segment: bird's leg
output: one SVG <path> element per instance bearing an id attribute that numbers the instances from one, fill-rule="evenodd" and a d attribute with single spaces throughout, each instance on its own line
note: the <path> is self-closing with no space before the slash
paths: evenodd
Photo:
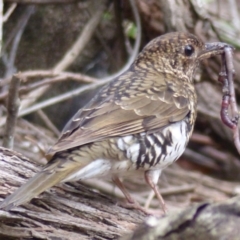
<path id="1" fill-rule="evenodd" d="M 135 201 L 128 192 L 126 188 L 125 188 L 123 184 L 119 178 L 115 176 L 115 177 L 112 178 L 112 181 L 117 185 L 124 195 L 128 202 L 132 204 L 136 202 Z"/>
<path id="2" fill-rule="evenodd" d="M 153 174 L 152 173 L 154 172 L 150 171 L 146 171 L 145 174 L 145 179 L 147 183 L 153 190 L 159 201 L 161 206 L 164 213 L 165 215 L 167 211 L 164 200 L 161 195 L 161 194 L 157 186 L 157 183 L 155 183 Z"/>
<path id="3" fill-rule="evenodd" d="M 150 213 L 143 207 L 141 207 L 139 203 L 133 199 L 121 181 L 117 176 L 113 176 L 115 177 L 112 177 L 112 181 L 117 185 L 124 195 L 127 200 L 129 204 L 123 206 L 126 207 L 136 209 L 142 211 L 144 213 L 149 215 Z"/>

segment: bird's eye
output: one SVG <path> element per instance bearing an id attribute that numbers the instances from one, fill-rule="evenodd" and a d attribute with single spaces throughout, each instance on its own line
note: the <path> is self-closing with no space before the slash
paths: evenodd
<path id="1" fill-rule="evenodd" d="M 184 49 L 184 54 L 189 57 L 194 53 L 194 47 L 191 45 L 186 45 Z"/>

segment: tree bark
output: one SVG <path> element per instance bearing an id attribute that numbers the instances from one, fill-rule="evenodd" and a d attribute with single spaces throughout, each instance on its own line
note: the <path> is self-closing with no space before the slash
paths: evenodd
<path id="1" fill-rule="evenodd" d="M 142 224 L 138 228 L 132 235 L 122 238 L 122 240 L 137 240 L 156 239 L 173 240 L 177 239 L 180 240 L 189 239 L 200 240 L 205 239 L 209 240 L 226 239 L 236 240 L 240 239 L 240 217 L 239 219 L 240 211 L 240 197 L 235 197 L 223 203 L 214 204 L 204 203 L 191 207 L 179 212 L 179 214 L 171 214 L 158 220 L 153 218 L 148 219 Z"/>
<path id="2" fill-rule="evenodd" d="M 40 197 L 34 198 L 31 202 L 15 208 L 9 212 L 0 210 L 0 239 L 65 239 L 69 240 L 82 239 L 115 239 L 135 229 L 136 225 L 143 221 L 145 215 L 140 212 L 123 208 L 117 205 L 115 201 L 104 195 L 84 187 L 81 183 L 69 183 L 67 184 L 61 184 L 43 193 Z M 32 163 L 25 157 L 18 153 L 4 148 L 0 148 L 0 198 L 3 199 L 15 189 L 40 170 L 40 166 Z"/>
<path id="3" fill-rule="evenodd" d="M 9 212 L 0 210 L 0 239 L 69 239 L 116 239 L 123 235 L 123 240 L 168 239 L 166 240 L 179 239 L 239 239 L 240 233 L 239 224 L 240 226 L 240 197 L 233 198 L 223 203 L 212 204 L 208 203 L 202 203 L 177 212 L 176 211 L 166 216 L 159 219 L 152 217 L 147 217 L 139 211 L 125 209 L 117 205 L 115 201 L 104 195 L 84 187 L 81 183 L 67 183 L 54 187 L 35 198 L 31 202 L 15 208 Z M 21 154 L 4 148 L 0 148 L 0 198 L 4 198 L 28 179 L 41 169 L 39 165 L 34 164 Z M 145 222 L 136 228 L 145 218 Z M 129 232 L 134 232 L 129 235 Z"/>

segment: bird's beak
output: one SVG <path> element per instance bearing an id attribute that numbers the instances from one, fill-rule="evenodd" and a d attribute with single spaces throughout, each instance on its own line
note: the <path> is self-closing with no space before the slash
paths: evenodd
<path id="1" fill-rule="evenodd" d="M 214 56 L 219 55 L 223 53 L 225 48 L 228 47 L 232 49 L 233 50 L 234 48 L 230 45 L 226 43 L 220 42 L 216 42 L 212 43 L 206 43 L 205 45 L 205 49 L 200 52 L 198 57 L 200 60 Z"/>

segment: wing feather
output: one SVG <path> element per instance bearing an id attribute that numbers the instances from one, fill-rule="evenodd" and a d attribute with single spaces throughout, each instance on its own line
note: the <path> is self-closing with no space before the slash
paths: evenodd
<path id="1" fill-rule="evenodd" d="M 51 155 L 57 152 L 104 139 L 110 137 L 129 135 L 161 128 L 172 122 L 180 121 L 186 117 L 190 110 L 190 105 L 189 100 L 184 93 L 184 86 L 180 85 L 176 87 L 182 88 L 182 95 L 176 96 L 172 88 L 168 86 L 164 79 L 164 75 L 159 75 L 156 79 L 152 76 L 149 81 L 150 83 L 148 89 L 145 87 L 139 87 L 140 83 L 136 84 L 137 79 L 136 75 L 133 83 L 129 82 L 129 86 L 126 86 L 126 95 L 120 94 L 117 88 L 122 85 L 116 80 L 116 88 L 114 91 L 114 82 L 102 89 L 96 97 L 84 108 L 78 111 L 76 114 L 66 126 L 57 143 L 52 147 L 48 153 Z M 137 94 L 128 94 L 128 92 L 135 93 Z"/>

